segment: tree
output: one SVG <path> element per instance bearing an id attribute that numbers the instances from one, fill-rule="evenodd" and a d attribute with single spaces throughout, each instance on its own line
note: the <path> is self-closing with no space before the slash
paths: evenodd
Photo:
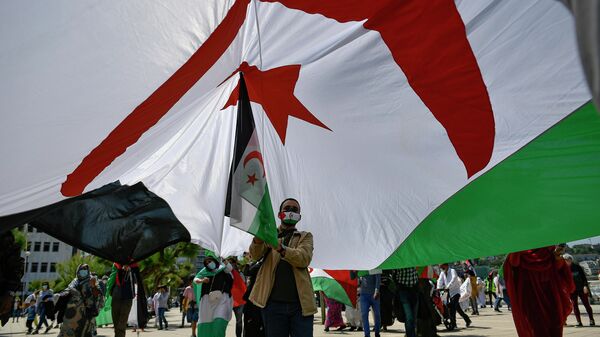
<path id="1" fill-rule="evenodd" d="M 27 245 L 27 240 L 25 234 L 17 228 L 13 228 L 12 231 L 13 234 L 15 238 L 15 242 L 21 247 L 21 249 L 25 250 Z"/>
<path id="2" fill-rule="evenodd" d="M 180 287 L 185 281 L 190 274 L 195 273 L 193 260 L 199 253 L 200 247 L 191 243 L 178 243 L 168 247 L 144 260 L 139 263 L 141 272 L 147 292 L 150 293 L 160 285 L 165 285 L 174 288 Z"/>

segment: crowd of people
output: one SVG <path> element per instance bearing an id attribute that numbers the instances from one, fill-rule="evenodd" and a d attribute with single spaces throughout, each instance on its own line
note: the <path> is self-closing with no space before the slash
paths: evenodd
<path id="1" fill-rule="evenodd" d="M 344 304 L 325 296 L 326 310 L 325 331 L 338 330 L 360 331 L 367 337 L 372 333 L 377 337 L 397 320 L 404 323 L 406 336 L 437 336 L 438 326 L 443 324 L 447 330 L 458 329 L 457 314 L 464 320 L 464 327 L 469 329 L 481 309 L 489 307 L 500 313 L 504 303 L 513 316 L 520 336 L 560 336 L 568 314 L 573 310 L 579 327 L 583 325 L 578 305 L 580 299 L 589 317 L 589 325 L 595 325 L 592 309 L 589 303 L 589 284 L 582 268 L 559 246 L 508 254 L 504 267 L 479 277 L 471 262 L 458 266 L 445 263 L 436 266 L 403 268 L 390 270 L 349 271 L 351 279 L 357 280 L 357 295 L 355 305 Z M 191 326 L 191 336 L 224 337 L 228 322 L 235 316 L 235 337 L 250 337 L 313 336 L 313 323 L 319 297 L 313 290 L 308 267 L 312 260 L 313 242 L 312 233 L 297 230 L 296 225 L 301 219 L 299 201 L 287 198 L 281 203 L 278 216 L 282 221 L 278 229 L 278 245 L 273 245 L 255 237 L 244 257 L 244 263 L 241 267 L 236 257 L 220 258 L 208 250 L 201 270 L 188 278 L 176 301 L 180 307 L 182 328 L 188 322 Z M 155 293 L 147 297 L 138 264 L 114 264 L 110 274 L 100 278 L 85 264 L 79 266 L 72 281 L 64 291 L 54 292 L 46 281 L 22 302 L 16 297 L 13 308 L 13 322 L 23 315 L 28 335 L 47 332 L 54 327 L 60 329 L 59 336 L 93 337 L 97 326 L 112 324 L 115 337 L 125 337 L 128 327 L 144 332 L 151 317 L 155 315 L 155 327 L 159 330 L 169 330 L 169 323 L 165 316 L 174 295 L 166 285 L 157 286 Z M 558 322 L 542 331 L 531 317 Z M 530 289 L 545 289 L 543 294 Z"/>

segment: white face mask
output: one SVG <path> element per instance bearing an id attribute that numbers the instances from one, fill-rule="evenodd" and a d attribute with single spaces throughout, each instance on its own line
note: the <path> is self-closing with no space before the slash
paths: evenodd
<path id="1" fill-rule="evenodd" d="M 216 263 L 211 261 L 211 263 L 210 261 L 207 265 L 207 268 L 210 270 L 214 270 L 216 267 Z"/>
<path id="2" fill-rule="evenodd" d="M 231 272 L 233 270 L 233 266 L 229 263 L 228 262 L 225 266 L 227 272 Z"/>

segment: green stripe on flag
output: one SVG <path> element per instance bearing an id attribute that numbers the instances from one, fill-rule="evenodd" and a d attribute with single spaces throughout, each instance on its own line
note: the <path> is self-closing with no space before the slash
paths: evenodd
<path id="1" fill-rule="evenodd" d="M 343 288 L 341 284 L 334 279 L 325 277 L 313 277 L 311 279 L 314 291 L 323 291 L 328 298 L 333 299 L 337 301 L 346 305 L 352 306 L 352 303 L 346 292 Z"/>
<path id="2" fill-rule="evenodd" d="M 600 234 L 600 118 L 592 104 L 588 103 L 455 194 L 428 216 L 380 267 L 385 269 L 423 265 L 495 255 L 572 241 Z"/>
<path id="3" fill-rule="evenodd" d="M 268 186 L 266 183 L 264 189 L 264 193 L 259 204 L 255 215 L 249 230 L 248 232 L 253 234 L 264 241 L 274 246 L 278 245 L 277 231 L 276 224 Z"/>
<path id="4" fill-rule="evenodd" d="M 197 334 L 200 337 L 225 337 L 226 328 L 228 324 L 228 321 L 222 318 L 215 318 L 212 322 L 198 323 Z"/>

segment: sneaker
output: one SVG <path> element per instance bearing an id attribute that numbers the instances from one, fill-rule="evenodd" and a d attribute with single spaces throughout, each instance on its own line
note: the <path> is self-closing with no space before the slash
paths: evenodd
<path id="1" fill-rule="evenodd" d="M 335 330 L 337 331 L 341 331 L 345 329 L 346 327 L 346 325 L 343 325 L 339 327 Z"/>
<path id="2" fill-rule="evenodd" d="M 592 318 L 590 321 L 590 326 L 595 326 L 595 322 Z"/>
<path id="3" fill-rule="evenodd" d="M 469 328 L 471 326 L 472 322 L 471 320 L 470 320 L 466 322 L 466 327 Z"/>
<path id="4" fill-rule="evenodd" d="M 497 308 L 495 308 L 494 311 L 499 312 L 503 312 Z"/>
<path id="5" fill-rule="evenodd" d="M 576 327 L 583 327 L 583 326 L 582 322 L 578 322 L 576 325 Z"/>
<path id="6" fill-rule="evenodd" d="M 52 326 L 48 326 L 45 330 L 44 333 L 47 334 L 52 328 Z"/>
<path id="7" fill-rule="evenodd" d="M 325 332 L 329 332 L 329 327 L 325 327 L 324 330 Z"/>
<path id="8" fill-rule="evenodd" d="M 40 331 L 36 330 L 31 334 L 34 335 L 39 334 L 39 332 Z"/>

